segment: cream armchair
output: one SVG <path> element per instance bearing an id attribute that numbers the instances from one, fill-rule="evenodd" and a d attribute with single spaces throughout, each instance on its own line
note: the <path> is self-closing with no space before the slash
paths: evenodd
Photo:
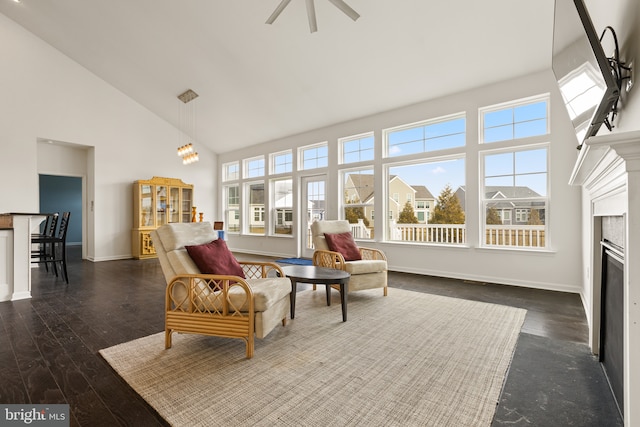
<path id="1" fill-rule="evenodd" d="M 245 279 L 238 276 L 202 274 L 184 247 L 205 244 L 218 238 L 209 222 L 198 223 L 175 223 L 164 225 L 151 232 L 151 237 L 163 271 L 167 285 L 165 299 L 165 347 L 170 349 L 172 332 L 191 333 L 243 339 L 246 344 L 246 358 L 252 358 L 254 351 L 254 337 L 263 338 L 281 322 L 284 327 L 290 308 L 291 283 L 277 264 L 266 262 L 239 262 L 244 272 Z"/>
<path id="2" fill-rule="evenodd" d="M 314 247 L 313 265 L 339 269 L 349 272 L 351 276 L 348 287 L 350 292 L 367 289 L 382 288 L 385 297 L 387 293 L 387 262 L 385 254 L 381 251 L 374 248 L 358 247 L 362 260 L 346 261 L 343 255 L 338 252 L 331 251 L 325 238 L 325 233 L 336 234 L 350 232 L 350 226 L 347 220 L 324 220 L 312 222 L 311 230 Z"/>

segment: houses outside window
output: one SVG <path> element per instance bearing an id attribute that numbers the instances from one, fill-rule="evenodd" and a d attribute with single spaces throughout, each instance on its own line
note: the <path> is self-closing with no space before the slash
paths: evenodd
<path id="1" fill-rule="evenodd" d="M 227 232 L 236 233 L 240 231 L 240 195 L 239 186 L 237 185 L 228 185 L 223 188 L 224 198 L 225 226 Z"/>
<path id="2" fill-rule="evenodd" d="M 270 192 L 271 196 L 272 222 L 271 234 L 277 236 L 291 236 L 293 233 L 293 181 L 290 177 L 283 179 L 275 179 L 270 181 L 271 190 Z"/>
<path id="3" fill-rule="evenodd" d="M 375 180 L 373 169 L 361 169 L 359 170 L 344 170 L 341 172 L 342 180 L 342 192 L 344 195 L 342 202 L 343 212 L 343 217 L 348 220 L 351 225 L 351 231 L 354 237 L 358 239 L 372 239 L 374 236 L 374 226 L 373 221 L 368 220 L 373 217 L 373 210 L 375 198 L 374 186 Z"/>
<path id="4" fill-rule="evenodd" d="M 484 224 L 481 242 L 483 246 L 493 247 L 498 246 L 508 248 L 548 248 L 548 235 L 546 223 L 549 202 L 548 197 L 548 149 L 546 144 L 532 147 L 525 147 L 515 150 L 482 153 L 484 171 L 482 203 L 483 207 Z"/>
<path id="5" fill-rule="evenodd" d="M 265 205 L 265 187 L 263 182 L 246 183 L 245 186 L 246 198 L 248 202 L 245 207 L 248 221 L 246 225 L 245 232 L 251 234 L 265 234 L 265 225 L 264 221 Z"/>
<path id="6" fill-rule="evenodd" d="M 388 168 L 388 194 L 407 193 L 412 195 L 413 202 L 408 200 L 401 202 L 392 197 L 388 202 L 390 211 L 389 240 L 420 243 L 455 244 L 466 244 L 465 195 L 465 157 L 461 156 L 451 156 L 445 160 L 419 161 L 397 165 L 391 164 Z"/>

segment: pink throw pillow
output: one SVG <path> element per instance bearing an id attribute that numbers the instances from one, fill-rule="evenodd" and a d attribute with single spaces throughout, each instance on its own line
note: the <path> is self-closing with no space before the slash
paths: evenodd
<path id="1" fill-rule="evenodd" d="M 361 255 L 350 231 L 344 233 L 338 233 L 334 234 L 328 233 L 324 233 L 329 249 L 332 251 L 341 253 L 346 261 L 362 260 Z"/>
<path id="2" fill-rule="evenodd" d="M 201 273 L 206 274 L 231 275 L 245 278 L 244 272 L 241 266 L 228 248 L 224 240 L 220 239 L 216 239 L 209 243 L 191 246 L 184 246 Z"/>

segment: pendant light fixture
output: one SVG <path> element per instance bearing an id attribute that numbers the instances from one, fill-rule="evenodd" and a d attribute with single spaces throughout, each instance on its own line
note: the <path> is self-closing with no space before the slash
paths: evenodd
<path id="1" fill-rule="evenodd" d="M 177 150 L 177 155 L 182 158 L 183 164 L 187 165 L 199 161 L 198 153 L 195 150 L 193 144 L 196 138 L 197 119 L 196 108 L 196 102 L 193 102 L 199 95 L 191 89 L 188 90 L 177 96 L 181 102 L 179 109 L 180 144 Z"/>

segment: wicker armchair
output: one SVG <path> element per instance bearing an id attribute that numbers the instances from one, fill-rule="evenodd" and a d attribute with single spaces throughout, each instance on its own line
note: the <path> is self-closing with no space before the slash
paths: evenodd
<path id="1" fill-rule="evenodd" d="M 314 247 L 313 265 L 339 269 L 349 272 L 351 276 L 349 283 L 349 292 L 367 289 L 383 288 L 383 294 L 387 297 L 387 260 L 385 254 L 378 249 L 362 247 L 358 247 L 362 260 L 346 261 L 341 253 L 330 250 L 324 235 L 326 233 L 343 233 L 350 232 L 350 226 L 347 220 L 322 220 L 311 223 L 311 230 Z"/>
<path id="2" fill-rule="evenodd" d="M 254 353 L 254 337 L 263 338 L 281 322 L 284 327 L 290 308 L 291 283 L 277 264 L 266 262 L 239 262 L 246 277 L 206 274 L 201 274 L 184 246 L 206 244 L 218 238 L 209 222 L 198 223 L 175 223 L 164 225 L 150 233 L 167 283 L 165 302 L 165 347 L 170 349 L 172 332 L 191 333 L 243 339 L 246 344 L 246 357 L 251 358 Z"/>

